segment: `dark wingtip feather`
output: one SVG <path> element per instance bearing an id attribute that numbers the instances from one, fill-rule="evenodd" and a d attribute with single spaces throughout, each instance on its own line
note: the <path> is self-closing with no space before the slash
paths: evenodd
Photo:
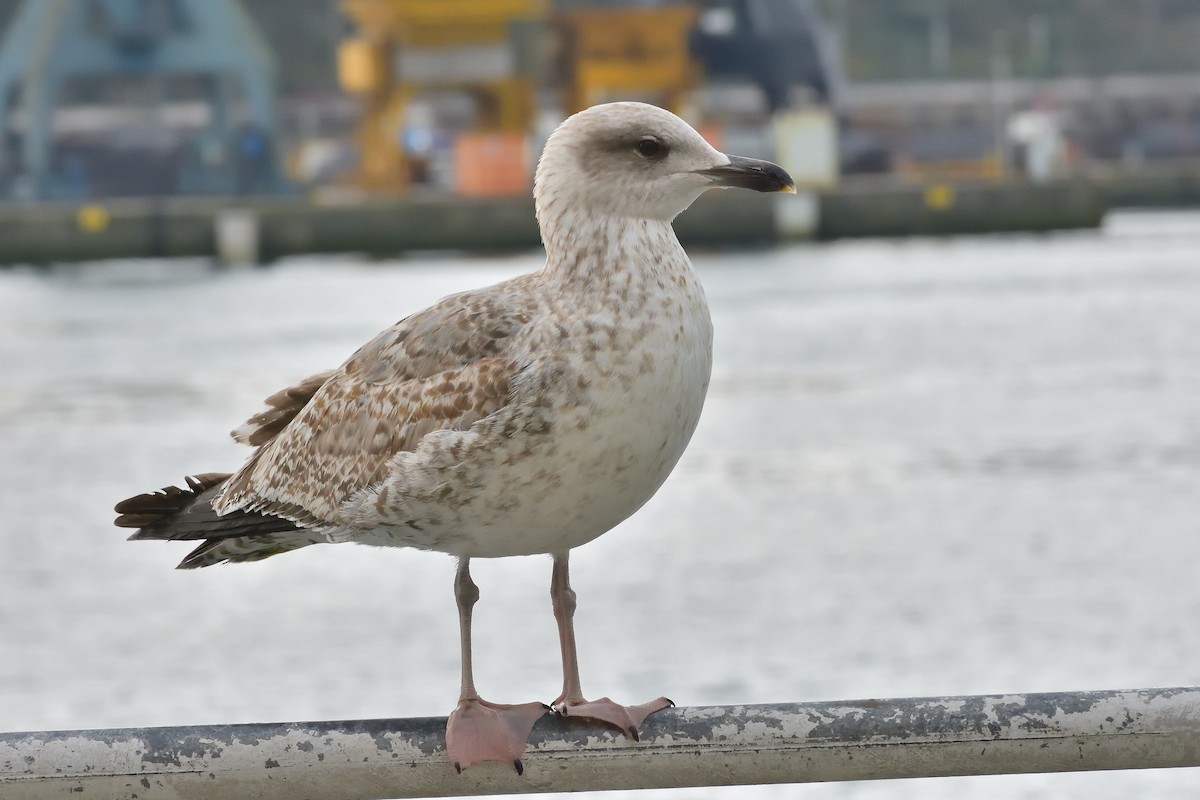
<path id="1" fill-rule="evenodd" d="M 132 540 L 206 540 L 178 565 L 178 569 L 193 569 L 224 562 L 238 562 L 259 560 L 283 552 L 323 541 L 321 536 L 295 536 L 302 528 L 293 520 L 256 511 L 235 510 L 221 516 L 211 505 L 230 475 L 226 473 L 203 473 L 186 478 L 186 488 L 168 486 L 158 491 L 129 498 L 116 505 L 118 527 L 138 529 L 128 538 Z M 288 534 L 282 540 L 275 534 Z"/>
<path id="2" fill-rule="evenodd" d="M 209 559 L 205 558 L 205 555 L 219 544 L 219 540 L 208 540 L 190 552 L 175 568 L 179 570 L 188 570 L 201 568 L 205 566 L 209 566 L 220 561 L 214 562 Z"/>
<path id="3" fill-rule="evenodd" d="M 120 516 L 116 519 L 114 523 L 117 527 L 130 528 L 141 528 L 146 526 L 152 524 L 162 518 L 161 514 L 153 513 L 127 513 Z"/>
<path id="4" fill-rule="evenodd" d="M 119 515 L 113 522 L 118 527 L 140 529 L 129 539 L 156 538 L 147 529 L 184 510 L 204 492 L 222 483 L 229 477 L 229 473 L 202 473 L 184 478 L 188 488 L 169 486 L 155 492 L 145 493 L 128 498 L 116 504 L 113 510 Z"/>

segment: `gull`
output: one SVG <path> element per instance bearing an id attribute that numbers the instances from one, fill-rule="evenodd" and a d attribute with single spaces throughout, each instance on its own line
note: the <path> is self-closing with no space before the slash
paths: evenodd
<path id="1" fill-rule="evenodd" d="M 542 269 L 491 286 L 448 297 L 382 331 L 335 370 L 321 372 L 267 398 L 266 409 L 232 432 L 234 439 L 255 449 L 237 472 L 192 474 L 183 488 L 171 486 L 118 503 L 116 525 L 137 530 L 130 539 L 202 540 L 178 568 L 258 560 L 319 543 L 347 542 L 438 551 L 457 557 L 455 591 L 461 638 L 461 692 L 446 731 L 447 755 L 458 771 L 484 761 L 503 761 L 523 772 L 521 757 L 535 722 L 549 712 L 604 722 L 636 740 L 646 716 L 673 704 L 665 696 L 635 706 L 585 698 L 581 688 L 573 620 L 577 600 L 567 573 L 569 552 L 607 532 L 636 511 L 657 491 L 677 463 L 699 421 L 711 371 L 712 325 L 703 289 L 672 228 L 672 220 L 710 187 L 737 187 L 764 192 L 796 192 L 790 176 L 773 163 L 719 153 L 678 116 L 649 104 L 624 102 L 593 106 L 566 119 L 548 139 L 534 177 L 535 208 L 547 259 Z M 469 573 L 470 559 L 536 555 L 552 557 L 550 593 L 560 641 L 564 687 L 550 708 L 539 701 L 513 705 L 485 701 L 476 690 L 472 673 L 471 620 L 479 592 Z"/>

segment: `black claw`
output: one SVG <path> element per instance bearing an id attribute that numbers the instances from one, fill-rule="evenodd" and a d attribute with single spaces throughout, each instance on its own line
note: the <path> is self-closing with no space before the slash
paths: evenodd
<path id="1" fill-rule="evenodd" d="M 665 698 L 669 705 L 669 707 L 673 708 L 677 706 L 676 705 L 673 700 L 669 698 Z"/>
<path id="2" fill-rule="evenodd" d="M 636 727 L 630 726 L 627 730 L 629 737 L 636 742 L 640 742 L 640 737 Z"/>
<path id="3" fill-rule="evenodd" d="M 513 763 L 515 768 L 518 775 L 519 776 L 523 775 L 524 769 L 523 764 L 520 758 L 516 758 Z"/>
<path id="4" fill-rule="evenodd" d="M 453 765 L 456 771 L 456 773 L 461 774 L 462 772 L 462 768 L 459 762 L 454 762 Z"/>
<path id="5" fill-rule="evenodd" d="M 544 703 L 541 703 L 542 707 L 548 712 L 553 711 L 553 707 Z"/>

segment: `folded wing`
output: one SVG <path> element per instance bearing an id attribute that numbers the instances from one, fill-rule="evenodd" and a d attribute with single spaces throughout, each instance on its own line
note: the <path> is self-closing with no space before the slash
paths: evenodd
<path id="1" fill-rule="evenodd" d="M 232 475 L 206 474 L 189 479 L 187 488 L 169 487 L 118 503 L 118 526 L 139 528 L 133 539 L 206 539 L 180 566 L 193 567 L 226 561 L 251 561 L 321 541 L 320 529 L 339 526 L 338 509 L 346 500 L 377 485 L 387 474 L 389 462 L 400 452 L 415 449 L 425 435 L 437 430 L 463 430 L 503 408 L 509 399 L 512 379 L 520 368 L 505 356 L 510 340 L 530 322 L 534 309 L 510 302 L 510 294 L 493 290 L 458 294 L 385 330 L 337 369 L 318 373 L 267 398 L 267 410 L 255 415 L 232 433 L 236 440 L 258 448 L 244 466 Z"/>

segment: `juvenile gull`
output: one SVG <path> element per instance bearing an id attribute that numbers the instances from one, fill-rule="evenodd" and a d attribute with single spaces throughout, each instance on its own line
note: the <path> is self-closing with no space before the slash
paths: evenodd
<path id="1" fill-rule="evenodd" d="M 533 725 L 548 709 L 542 703 L 494 704 L 478 697 L 472 678 L 471 613 L 479 593 L 469 574 L 470 559 L 548 553 L 552 558 L 551 596 L 562 652 L 563 688 L 553 705 L 557 713 L 611 723 L 635 739 L 646 716 L 671 704 L 665 697 L 635 706 L 585 699 L 580 686 L 573 621 L 576 600 L 568 579 L 568 552 L 608 531 L 643 505 L 669 475 L 697 426 L 710 377 L 712 328 L 703 290 L 670 222 L 708 188 L 733 186 L 767 192 L 795 190 L 787 173 L 771 163 L 720 154 L 678 116 L 641 103 L 614 103 L 585 110 L 564 121 L 546 143 L 535 177 L 536 213 L 547 255 L 543 269 L 479 290 L 454 295 L 387 328 L 335 370 L 319 373 L 266 399 L 267 410 L 251 418 L 232 435 L 256 450 L 234 474 L 197 474 L 185 483 L 119 502 L 117 526 L 138 528 L 132 539 L 204 540 L 179 564 L 180 569 L 256 560 L 321 542 L 351 542 L 442 551 L 458 558 L 455 588 L 461 633 L 462 693 L 447 726 L 447 755 L 459 770 L 485 760 L 507 761 L 522 770 L 520 758 Z"/>

